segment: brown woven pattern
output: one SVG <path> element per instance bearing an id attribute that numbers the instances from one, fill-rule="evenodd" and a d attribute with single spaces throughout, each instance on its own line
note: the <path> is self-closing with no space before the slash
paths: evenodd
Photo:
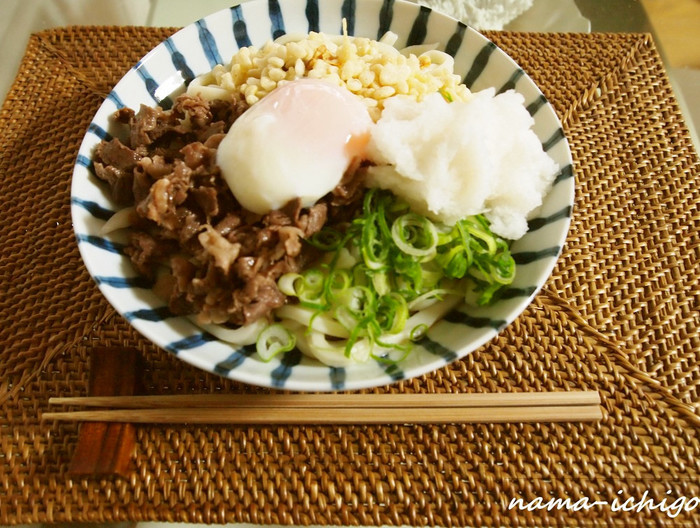
<path id="1" fill-rule="evenodd" d="M 667 102 L 673 98 L 662 64 L 647 37 L 616 35 L 615 40 L 624 44 L 624 54 L 611 64 L 608 57 L 612 48 L 603 44 L 608 35 L 592 35 L 602 45 L 586 49 L 576 37 L 562 35 L 557 43 L 579 55 L 583 68 L 567 70 L 560 78 L 545 75 L 551 69 L 533 70 L 532 75 L 558 109 L 570 138 L 578 176 L 576 211 L 566 253 L 550 285 L 595 328 L 602 332 L 638 367 L 686 402 L 699 401 L 700 372 L 697 368 L 698 334 L 698 241 L 698 155 L 693 155 L 678 107 Z M 531 43 L 536 50 L 552 39 L 542 36 Z M 566 108 L 560 106 L 557 87 L 564 86 Z"/>
<path id="2" fill-rule="evenodd" d="M 106 303 L 83 268 L 72 234 L 69 211 L 70 174 L 79 143 L 104 94 L 138 58 L 172 31 L 167 29 L 90 27 L 54 30 L 32 36 L 21 70 L 0 115 L 0 173 L 2 177 L 0 387 L 0 523 L 149 520 L 348 525 L 600 525 L 651 522 L 693 526 L 699 510 L 672 518 L 662 511 L 618 512 L 604 505 L 581 510 L 523 511 L 508 508 L 511 498 L 612 501 L 616 498 L 656 499 L 700 496 L 698 423 L 698 276 L 699 164 L 653 44 L 647 35 L 554 35 L 491 33 L 490 37 L 516 59 L 541 87 L 561 117 L 576 160 L 577 196 L 572 228 L 562 259 L 543 292 L 516 322 L 476 353 L 437 372 L 376 391 L 489 391 L 597 389 L 604 400 L 605 418 L 596 424 L 516 424 L 440 426 L 208 427 L 139 427 L 134 473 L 128 478 L 71 479 L 66 472 L 77 438 L 77 425 L 39 424 L 49 396 L 86 394 L 89 350 L 96 344 L 135 347 L 145 356 L 145 380 L 150 393 L 176 393 L 261 390 L 217 378 L 182 364 L 143 340 Z"/>

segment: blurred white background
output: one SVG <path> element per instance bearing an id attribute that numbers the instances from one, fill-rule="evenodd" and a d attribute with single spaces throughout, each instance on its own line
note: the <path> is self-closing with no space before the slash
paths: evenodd
<path id="1" fill-rule="evenodd" d="M 470 0 L 474 7 L 468 10 L 464 7 L 468 0 L 413 0 L 435 7 L 443 7 L 451 14 L 468 12 L 473 13 L 484 5 L 497 6 L 496 22 L 499 17 L 510 21 L 507 10 L 522 11 L 524 5 L 531 7 L 508 23 L 504 28 L 519 31 L 621 31 L 652 32 L 664 58 L 675 92 L 697 146 L 698 142 L 697 128 L 700 124 L 700 0 L 487 0 Z M 0 0 L 0 47 L 3 51 L 0 63 L 0 100 L 4 100 L 11 86 L 22 58 L 30 34 L 47 28 L 71 25 L 136 25 L 177 27 L 186 25 L 208 14 L 236 3 L 236 0 L 113 0 L 107 2 L 103 0 Z"/>

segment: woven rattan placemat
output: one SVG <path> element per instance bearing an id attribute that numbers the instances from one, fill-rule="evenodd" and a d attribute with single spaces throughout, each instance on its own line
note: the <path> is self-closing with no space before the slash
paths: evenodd
<path id="1" fill-rule="evenodd" d="M 654 499 L 657 505 L 700 496 L 698 422 L 698 229 L 700 192 L 699 163 L 651 37 L 639 34 L 488 34 L 538 82 L 562 119 L 575 159 L 577 194 L 571 232 L 561 260 L 542 293 L 518 320 L 476 353 L 435 373 L 378 390 L 430 392 L 596 389 L 603 399 L 604 419 L 599 423 L 387 426 L 138 427 L 133 473 L 127 477 L 71 478 L 66 470 L 77 441 L 78 425 L 39 423 L 51 395 L 85 395 L 90 348 L 102 344 L 137 348 L 145 358 L 145 375 L 150 393 L 229 392 L 258 390 L 197 371 L 145 342 L 104 300 L 83 267 L 71 229 L 69 191 L 72 168 L 83 133 L 106 93 L 129 68 L 172 29 L 76 27 L 32 35 L 18 76 L 0 114 L 2 324 L 0 331 L 0 523 L 151 520 L 349 525 L 543 525 L 604 524 L 650 520 L 691 524 L 700 509 L 674 517 L 660 508 L 615 512 L 614 498 Z M 529 511 L 508 507 L 513 498 L 529 503 L 538 497 L 570 499 L 580 507 Z"/>

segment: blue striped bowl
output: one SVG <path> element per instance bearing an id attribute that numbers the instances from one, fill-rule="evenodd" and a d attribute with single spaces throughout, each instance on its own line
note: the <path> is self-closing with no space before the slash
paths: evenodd
<path id="1" fill-rule="evenodd" d="M 485 37 L 462 23 L 417 4 L 396 0 L 255 0 L 213 14 L 175 33 L 140 60 L 113 89 L 93 119 L 79 150 L 72 180 L 72 217 L 82 259 L 105 297 L 141 334 L 184 361 L 209 372 L 255 385 L 297 390 L 324 391 L 380 386 L 435 370 L 485 344 L 525 309 L 552 271 L 567 234 L 573 202 L 574 188 L 572 158 L 558 118 L 540 91 L 517 64 Z M 489 308 L 460 307 L 431 329 L 426 337 L 402 363 L 388 366 L 374 361 L 346 368 L 330 368 L 305 358 L 297 349 L 267 363 L 258 360 L 252 347 L 234 348 L 193 325 L 188 318 L 174 316 L 151 291 L 149 282 L 136 274 L 123 251 L 127 238 L 121 233 L 101 238 L 100 228 L 116 209 L 104 185 L 93 176 L 92 157 L 96 144 L 115 133 L 109 120 L 114 111 L 123 106 L 138 108 L 140 104 L 169 106 L 174 95 L 181 93 L 192 78 L 211 69 L 217 63 L 227 62 L 240 46 L 257 45 L 285 33 L 315 31 L 340 35 L 344 17 L 350 35 L 380 38 L 388 29 L 399 35 L 397 46 L 435 42 L 455 58 L 456 71 L 473 91 L 495 86 L 498 91 L 513 88 L 524 95 L 529 112 L 535 117 L 535 132 L 561 169 L 553 187 L 530 225 L 529 233 L 512 246 L 518 266 L 516 279 L 505 298 Z"/>

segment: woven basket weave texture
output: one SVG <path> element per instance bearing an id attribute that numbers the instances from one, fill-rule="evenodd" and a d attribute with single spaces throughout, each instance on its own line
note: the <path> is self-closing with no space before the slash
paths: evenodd
<path id="1" fill-rule="evenodd" d="M 647 34 L 487 34 L 525 69 L 541 88 L 562 119 L 575 162 L 577 193 L 570 236 L 554 274 L 529 308 L 499 336 L 468 357 L 431 374 L 376 390 L 398 392 L 455 392 L 599 390 L 605 418 L 597 423 L 386 426 L 138 427 L 133 474 L 128 478 L 72 478 L 66 473 L 77 439 L 78 425 L 40 423 L 50 396 L 86 394 L 90 349 L 97 345 L 133 347 L 144 355 L 147 390 L 155 394 L 265 391 L 207 374 L 182 363 L 144 340 L 107 304 L 84 269 L 70 225 L 70 180 L 76 153 L 89 122 L 109 90 L 137 60 L 174 30 L 162 28 L 75 27 L 47 31 L 31 37 L 19 74 L 0 113 L 0 173 L 2 177 L 0 387 L 0 523 L 137 521 L 142 520 L 342 525 L 599 525 L 652 522 L 694 525 L 700 508 L 671 519 L 664 511 L 616 512 L 603 506 L 583 510 L 521 511 L 507 508 L 511 499 L 564 498 L 609 501 L 622 497 L 655 498 L 700 497 L 698 317 L 700 165 L 654 44 Z"/>

